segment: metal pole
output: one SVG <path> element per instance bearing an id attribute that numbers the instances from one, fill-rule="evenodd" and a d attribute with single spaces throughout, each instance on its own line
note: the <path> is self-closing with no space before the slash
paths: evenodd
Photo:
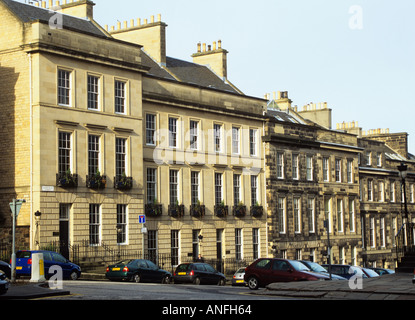
<path id="1" fill-rule="evenodd" d="M 328 270 L 330 278 L 331 279 L 332 279 L 331 262 L 331 253 L 330 238 L 329 233 L 330 235 L 329 224 L 329 219 L 328 219 L 324 221 L 324 224 L 327 230 L 328 246 L 327 250 L 328 260 L 328 266 L 329 264 Z"/>
<path id="2" fill-rule="evenodd" d="M 11 281 L 13 284 L 16 280 L 16 259 L 15 246 L 16 226 L 16 203 L 16 199 L 13 199 L 13 204 L 14 212 L 12 212 L 12 244 L 11 269 L 12 267 L 11 274 Z"/>
<path id="3" fill-rule="evenodd" d="M 402 178 L 402 185 L 404 197 L 404 211 L 406 223 L 405 222 L 406 240 L 404 243 L 405 248 L 405 252 L 406 252 L 409 245 L 410 237 L 409 222 L 409 218 L 407 205 L 406 188 L 406 183 L 405 178 Z"/>

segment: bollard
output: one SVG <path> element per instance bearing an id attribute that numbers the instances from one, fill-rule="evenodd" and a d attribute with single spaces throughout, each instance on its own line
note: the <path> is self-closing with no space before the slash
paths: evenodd
<path id="1" fill-rule="evenodd" d="M 33 253 L 32 256 L 31 278 L 30 282 L 45 282 L 46 280 L 45 275 L 44 260 L 43 253 Z"/>
<path id="2" fill-rule="evenodd" d="M 415 284 L 415 268 L 414 270 L 414 275 L 412 281 L 413 284 Z"/>

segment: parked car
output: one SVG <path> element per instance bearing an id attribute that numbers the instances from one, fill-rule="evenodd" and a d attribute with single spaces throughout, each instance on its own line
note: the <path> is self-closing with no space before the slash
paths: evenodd
<path id="1" fill-rule="evenodd" d="M 6 294 L 9 288 L 10 284 L 10 283 L 7 278 L 6 274 L 0 270 L 0 295 Z"/>
<path id="2" fill-rule="evenodd" d="M 381 276 L 383 275 L 394 274 L 395 272 L 394 270 L 382 268 L 368 268 L 373 270 Z"/>
<path id="3" fill-rule="evenodd" d="M 178 265 L 173 275 L 174 283 L 193 283 L 197 285 L 202 284 L 211 284 L 226 285 L 226 279 L 225 275 L 219 272 L 214 268 L 210 265 L 206 263 L 185 263 Z"/>
<path id="4" fill-rule="evenodd" d="M 31 276 L 32 254 L 37 253 L 43 253 L 44 264 L 45 272 L 46 279 L 54 274 L 48 272 L 51 267 L 56 265 L 62 267 L 63 277 L 64 279 L 77 280 L 81 275 L 81 267 L 71 262 L 60 254 L 52 251 L 39 250 L 37 251 L 18 251 L 16 254 L 16 277 L 25 276 Z"/>
<path id="5" fill-rule="evenodd" d="M 5 262 L 0 260 L 0 270 L 4 272 L 6 274 L 7 278 L 11 279 L 11 268 L 10 264 L 9 264 Z"/>
<path id="6" fill-rule="evenodd" d="M 231 286 L 246 286 L 246 282 L 244 281 L 245 269 L 246 268 L 241 268 L 237 270 L 233 276 L 231 284 L 233 285 Z"/>
<path id="7" fill-rule="evenodd" d="M 161 269 L 150 260 L 140 259 L 135 259 L 133 260 L 125 260 L 109 266 L 106 269 L 106 278 L 113 281 L 135 281 L 136 283 L 145 282 L 155 282 L 169 284 L 172 276 L 170 272 Z"/>
<path id="8" fill-rule="evenodd" d="M 293 260 L 266 258 L 262 258 L 257 260 L 245 269 L 245 274 L 244 279 L 247 283 L 249 288 L 253 290 L 263 287 L 271 283 L 278 282 L 305 281 L 327 280 L 331 279 L 328 276 L 313 272 L 302 263 L 298 261 Z"/>
<path id="9" fill-rule="evenodd" d="M 330 275 L 326 269 L 322 266 L 315 262 L 308 261 L 304 260 L 299 261 L 301 262 L 312 271 L 318 273 L 325 275 L 330 277 Z M 347 279 L 341 276 L 334 274 L 332 274 L 332 279 L 335 280 L 347 280 Z"/>
<path id="10" fill-rule="evenodd" d="M 345 278 L 348 279 L 355 275 L 361 276 L 363 278 L 368 278 L 367 274 L 365 273 L 361 267 L 348 265 L 332 264 L 331 266 L 331 270 L 332 274 L 335 274 Z M 321 265 L 328 271 L 329 266 L 330 265 L 326 264 Z"/>

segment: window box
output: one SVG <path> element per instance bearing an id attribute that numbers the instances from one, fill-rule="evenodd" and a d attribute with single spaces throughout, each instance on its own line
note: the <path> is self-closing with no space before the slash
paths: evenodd
<path id="1" fill-rule="evenodd" d="M 226 217 L 228 214 L 228 206 L 223 204 L 217 204 L 219 205 L 215 205 L 214 209 L 215 213 L 216 216 L 221 217 Z"/>
<path id="2" fill-rule="evenodd" d="M 168 211 L 170 216 L 178 218 L 183 216 L 184 214 L 184 205 L 180 205 L 177 204 L 173 205 L 169 205 L 168 207 Z"/>
<path id="3" fill-rule="evenodd" d="M 251 206 L 250 213 L 251 211 L 251 216 L 256 217 L 261 217 L 263 214 L 263 206 L 257 205 L 253 205 L 255 206 Z"/>
<path id="4" fill-rule="evenodd" d="M 246 206 L 240 203 L 239 205 L 233 206 L 233 215 L 237 217 L 244 217 L 246 214 Z"/>
<path id="5" fill-rule="evenodd" d="M 133 180 L 132 177 L 128 177 L 124 175 L 120 176 L 118 176 L 114 177 L 114 188 L 118 190 L 128 190 L 132 189 L 133 184 Z"/>
<path id="6" fill-rule="evenodd" d="M 158 217 L 162 215 L 162 205 L 160 204 L 146 204 L 145 207 L 145 212 L 146 216 L 154 217 Z"/>
<path id="7" fill-rule="evenodd" d="M 56 176 L 56 184 L 58 187 L 67 188 L 76 188 L 78 185 L 78 175 L 76 174 L 72 174 L 69 169 L 67 172 L 63 173 L 58 173 Z"/>
<path id="8" fill-rule="evenodd" d="M 105 175 L 100 175 L 100 173 L 98 171 L 95 175 L 89 176 L 86 177 L 86 184 L 87 188 L 94 189 L 105 189 L 106 187 L 106 185 L 107 179 Z"/>
<path id="9" fill-rule="evenodd" d="M 205 205 L 195 204 L 197 205 L 191 205 L 190 208 L 190 215 L 194 217 L 203 217 L 205 214 Z"/>

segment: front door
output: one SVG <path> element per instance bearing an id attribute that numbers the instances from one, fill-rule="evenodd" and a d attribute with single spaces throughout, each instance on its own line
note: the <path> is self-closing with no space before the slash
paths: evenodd
<path id="1" fill-rule="evenodd" d="M 69 204 L 60 204 L 59 234 L 60 248 L 60 252 L 65 258 L 69 260 L 69 225 L 70 209 L 71 205 Z"/>

